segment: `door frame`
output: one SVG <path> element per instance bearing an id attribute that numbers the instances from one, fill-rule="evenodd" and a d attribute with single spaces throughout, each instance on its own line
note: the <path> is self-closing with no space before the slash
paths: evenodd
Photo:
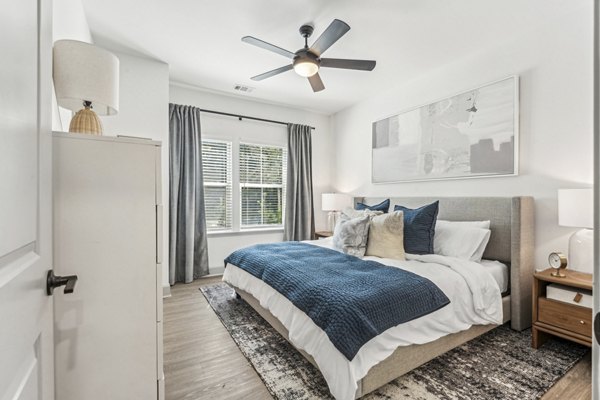
<path id="1" fill-rule="evenodd" d="M 600 278 L 600 234 L 600 193 L 600 80 L 600 0 L 594 0 L 593 11 L 593 109 L 593 127 L 594 149 L 594 184 L 593 188 L 594 196 L 594 254 L 593 277 L 593 311 L 595 318 L 600 318 Z M 599 342 L 600 338 L 593 331 L 592 348 L 592 399 L 596 400 L 600 400 L 600 347 Z"/>

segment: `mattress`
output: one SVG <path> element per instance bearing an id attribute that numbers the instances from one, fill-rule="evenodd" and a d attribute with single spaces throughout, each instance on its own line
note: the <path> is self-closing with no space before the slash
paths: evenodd
<path id="1" fill-rule="evenodd" d="M 414 256 L 408 255 L 406 261 L 402 261 L 375 257 L 365 257 L 389 266 L 398 267 L 425 277 L 437 285 L 451 301 L 449 305 L 430 314 L 393 327 L 380 334 L 362 346 L 352 361 L 348 361 L 333 345 L 326 334 L 303 312 L 292 304 L 289 300 L 259 279 L 233 265 L 228 265 L 223 276 L 224 281 L 251 294 L 282 323 L 289 332 L 289 340 L 297 347 L 312 356 L 322 373 L 333 396 L 340 400 L 353 399 L 360 380 L 366 375 L 370 368 L 390 356 L 397 347 L 431 342 L 449 334 L 466 330 L 475 325 L 502 324 L 502 303 L 499 285 L 487 268 L 481 268 L 480 264 L 437 255 Z M 331 240 L 308 241 L 316 246 L 331 247 Z"/>

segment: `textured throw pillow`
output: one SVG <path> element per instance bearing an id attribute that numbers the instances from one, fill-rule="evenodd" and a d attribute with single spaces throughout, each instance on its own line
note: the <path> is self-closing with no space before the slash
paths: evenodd
<path id="1" fill-rule="evenodd" d="M 350 218 L 346 215 L 342 214 L 335 227 L 333 238 L 333 243 L 335 248 L 344 252 L 345 253 L 358 257 L 363 257 L 365 253 L 367 244 L 369 228 L 370 217 L 366 215 L 358 218 Z"/>
<path id="2" fill-rule="evenodd" d="M 435 202 L 416 209 L 412 209 L 398 205 L 394 206 L 394 211 L 402 211 L 404 214 L 404 249 L 406 253 L 415 254 L 434 254 L 434 242 L 435 228 L 439 206 L 439 201 Z"/>
<path id="3" fill-rule="evenodd" d="M 399 211 L 393 211 L 393 212 L 372 217 L 370 224 L 367 245 L 366 255 L 401 260 L 405 260 L 404 243 L 404 231 L 403 212 Z"/>
<path id="4" fill-rule="evenodd" d="M 364 210 L 381 211 L 386 214 L 389 210 L 390 204 L 390 199 L 386 199 L 380 203 L 370 206 L 360 202 L 356 204 L 355 209 L 358 210 Z"/>

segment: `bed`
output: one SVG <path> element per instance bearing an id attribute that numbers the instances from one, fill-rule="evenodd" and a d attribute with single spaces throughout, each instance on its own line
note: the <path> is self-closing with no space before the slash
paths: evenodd
<path id="1" fill-rule="evenodd" d="M 369 354 L 364 351 L 349 371 L 356 375 L 339 378 L 337 383 L 330 383 L 333 370 L 339 375 L 340 364 L 329 356 L 325 356 L 318 345 L 306 339 L 311 320 L 299 310 L 284 304 L 276 291 L 248 274 L 240 273 L 234 265 L 225 271 L 224 280 L 271 325 L 323 373 L 333 394 L 338 398 L 359 398 L 432 359 L 496 327 L 497 323 L 476 324 L 454 333 L 445 334 L 431 341 L 414 339 L 415 344 L 401 344 L 386 351 L 384 359 L 361 361 L 369 358 Z M 511 328 L 522 331 L 531 325 L 531 280 L 533 269 L 533 246 L 534 242 L 533 215 L 533 199 L 529 197 L 451 197 L 443 198 L 409 197 L 405 198 L 391 198 L 391 205 L 399 204 L 414 208 L 439 200 L 439 219 L 458 221 L 490 220 L 491 237 L 484 253 L 484 259 L 495 260 L 508 267 L 508 288 L 502 295 L 500 302 L 502 311 L 500 324 L 510 321 Z M 415 330 L 403 329 L 399 326 L 388 331 L 392 332 L 403 332 L 418 337 L 420 327 L 418 319 L 413 326 Z M 355 203 L 379 204 L 385 198 L 355 198 Z M 491 274 L 497 277 L 505 273 L 497 266 L 489 265 Z M 380 343 L 373 339 L 371 348 L 380 348 Z M 313 244 L 327 246 L 326 242 Z"/>

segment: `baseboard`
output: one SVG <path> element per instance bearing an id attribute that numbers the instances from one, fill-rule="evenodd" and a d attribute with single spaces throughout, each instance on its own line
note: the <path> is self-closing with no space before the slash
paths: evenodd
<path id="1" fill-rule="evenodd" d="M 166 285 L 168 286 L 163 286 L 163 298 L 166 298 L 171 297 L 171 293 L 170 286 Z"/>
<path id="2" fill-rule="evenodd" d="M 209 270 L 209 276 L 220 275 L 222 275 L 224 272 L 224 267 L 210 267 Z"/>
<path id="3" fill-rule="evenodd" d="M 200 278 L 201 279 L 205 279 L 212 278 L 216 277 L 223 276 L 223 275 L 222 271 L 221 273 L 214 273 L 214 274 L 212 273 L 208 275 L 206 275 Z"/>

